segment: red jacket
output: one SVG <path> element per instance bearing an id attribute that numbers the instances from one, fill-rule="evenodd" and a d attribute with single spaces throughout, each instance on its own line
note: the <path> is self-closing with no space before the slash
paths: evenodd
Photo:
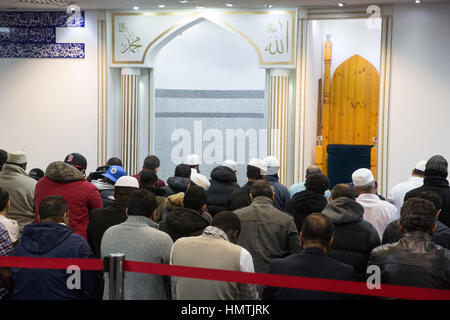
<path id="1" fill-rule="evenodd" d="M 88 225 L 90 212 L 94 209 L 103 207 L 100 195 L 96 187 L 85 179 L 83 174 L 77 169 L 61 161 L 57 161 L 50 164 L 46 169 L 45 176 L 36 184 L 35 195 L 36 221 L 39 221 L 39 204 L 46 196 L 57 195 L 64 197 L 68 205 L 69 211 L 69 225 L 74 233 L 81 235 L 87 240 L 86 230 Z"/>
<path id="2" fill-rule="evenodd" d="M 150 169 L 142 168 L 142 170 L 140 172 L 135 175 L 132 176 L 137 179 L 140 186 L 141 182 L 140 184 L 140 178 L 143 172 L 147 170 L 151 170 Z M 160 188 L 165 186 L 165 185 L 164 181 L 158 178 L 158 182 L 157 180 L 156 186 Z"/>

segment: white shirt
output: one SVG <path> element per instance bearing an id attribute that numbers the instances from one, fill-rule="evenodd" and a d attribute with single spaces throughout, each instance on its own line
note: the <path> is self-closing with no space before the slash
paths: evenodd
<path id="1" fill-rule="evenodd" d="M 396 206 L 398 210 L 400 210 L 403 204 L 406 193 L 410 191 L 423 185 L 423 178 L 419 177 L 411 176 L 408 181 L 398 184 L 392 188 L 388 196 L 388 201 L 395 205 Z"/>
<path id="2" fill-rule="evenodd" d="M 9 219 L 2 215 L 0 215 L 0 223 L 4 225 L 8 232 L 10 237 L 11 243 L 18 241 L 19 237 L 19 227 L 18 223 L 14 220 Z"/>
<path id="3" fill-rule="evenodd" d="M 359 203 L 364 207 L 364 219 L 373 225 L 377 231 L 381 240 L 384 231 L 388 224 L 393 221 L 399 219 L 399 215 L 398 210 L 395 206 L 387 201 L 382 200 L 375 194 L 362 194 L 355 200 Z"/>

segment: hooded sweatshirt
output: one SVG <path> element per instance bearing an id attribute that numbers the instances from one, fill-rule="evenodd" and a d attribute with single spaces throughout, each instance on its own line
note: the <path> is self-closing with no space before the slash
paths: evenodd
<path id="1" fill-rule="evenodd" d="M 81 271 L 81 278 L 80 289 L 69 289 L 67 285 L 68 278 L 75 273 L 68 273 L 67 270 L 45 269 L 12 268 L 15 286 L 14 290 L 13 299 L 22 300 L 69 300 L 88 299 L 93 298 L 96 286 L 96 281 L 95 272 L 91 271 Z M 12 256 L 23 257 L 60 258 L 89 259 L 93 257 L 92 253 L 86 241 L 80 236 L 73 233 L 70 228 L 64 225 L 56 223 L 39 223 L 25 226 L 22 237 Z"/>
<path id="2" fill-rule="evenodd" d="M 174 242 L 178 239 L 182 237 L 196 236 L 201 235 L 206 227 L 210 225 L 209 221 L 198 213 L 198 212 L 192 209 L 184 208 L 178 208 L 173 210 L 167 215 L 166 219 L 161 222 L 159 226 L 161 231 L 168 233 Z"/>
<path id="3" fill-rule="evenodd" d="M 210 187 L 207 192 L 207 204 L 208 212 L 213 216 L 219 212 L 223 211 L 228 209 L 228 202 L 230 198 L 231 193 L 239 189 L 240 187 L 237 183 L 236 175 L 233 170 L 227 167 L 223 166 L 218 166 L 212 170 L 211 174 Z"/>
<path id="4" fill-rule="evenodd" d="M 302 229 L 303 222 L 309 214 L 317 212 L 321 212 L 327 205 L 327 201 L 323 195 L 309 190 L 305 190 L 295 194 L 293 198 L 289 200 L 286 206 L 286 211 L 294 216 L 296 226 L 297 226 L 299 233 Z"/>
<path id="5" fill-rule="evenodd" d="M 69 224 L 73 232 L 82 236 L 87 239 L 86 231 L 89 221 L 89 216 L 92 210 L 103 207 L 100 195 L 96 187 L 85 179 L 83 174 L 77 169 L 61 161 L 57 161 L 49 164 L 46 170 L 45 175 L 36 185 L 35 192 L 36 220 L 39 221 L 39 204 L 46 196 L 57 195 L 64 197 L 69 207 Z"/>
<path id="6" fill-rule="evenodd" d="M 368 222 L 363 219 L 364 211 L 364 207 L 357 202 L 347 197 L 342 197 L 331 201 L 325 208 L 322 213 L 331 219 L 335 226 L 334 239 L 329 255 L 334 258 L 346 264 L 351 265 L 360 276 L 363 276 L 366 272 L 368 260 L 371 250 L 380 245 L 380 241 L 377 230 Z"/>

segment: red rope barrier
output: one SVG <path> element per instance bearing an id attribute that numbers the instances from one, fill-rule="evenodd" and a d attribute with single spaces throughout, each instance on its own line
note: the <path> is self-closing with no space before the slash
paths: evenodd
<path id="1" fill-rule="evenodd" d="M 450 290 L 443 290 L 402 286 L 381 284 L 381 289 L 368 289 L 367 284 L 363 282 L 358 282 L 313 278 L 257 273 L 249 273 L 234 271 L 169 265 L 165 264 L 149 263 L 125 260 L 124 269 L 129 272 L 133 272 L 211 280 L 246 283 L 270 286 L 341 293 L 362 295 L 419 300 L 450 300 Z M 76 265 L 82 270 L 103 270 L 103 260 L 99 259 L 74 259 L 54 258 L 6 257 L 0 256 L 0 267 L 27 268 L 52 269 L 65 269 L 72 265 Z"/>

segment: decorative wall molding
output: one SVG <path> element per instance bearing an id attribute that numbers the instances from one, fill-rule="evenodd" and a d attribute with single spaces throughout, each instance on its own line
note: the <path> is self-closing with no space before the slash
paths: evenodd
<path id="1" fill-rule="evenodd" d="M 112 27 L 112 66 L 119 66 L 123 65 L 141 67 L 153 67 L 154 58 L 159 50 L 176 35 L 198 23 L 208 20 L 244 38 L 255 50 L 261 67 L 270 67 L 295 68 L 296 14 L 296 10 L 235 11 L 206 11 L 142 12 L 138 13 L 126 12 L 115 12 L 111 13 Z"/>
<path id="2" fill-rule="evenodd" d="M 0 12 L 0 58 L 85 58 L 85 47 L 83 43 L 56 43 L 56 27 L 84 27 L 85 23 L 85 17 L 83 12 L 68 13 L 64 11 L 44 12 Z"/>
<path id="3" fill-rule="evenodd" d="M 98 106 L 97 108 L 98 112 L 97 137 L 97 166 L 104 165 L 107 161 L 106 157 L 107 151 L 107 82 L 107 60 L 106 23 L 104 15 L 99 14 L 97 20 L 97 72 L 98 94 L 97 102 Z"/>

